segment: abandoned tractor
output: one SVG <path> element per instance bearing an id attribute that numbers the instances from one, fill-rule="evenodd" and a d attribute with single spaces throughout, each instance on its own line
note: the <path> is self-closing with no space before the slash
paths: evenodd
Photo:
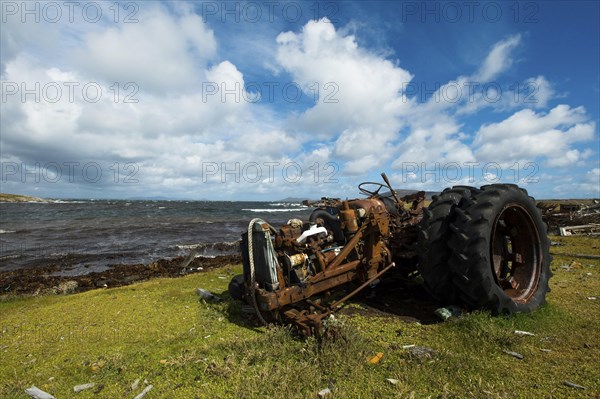
<path id="1" fill-rule="evenodd" d="M 382 275 L 393 268 L 407 276 L 421 275 L 424 286 L 437 300 L 445 304 L 459 304 L 471 309 L 488 309 L 494 314 L 508 314 L 532 311 L 544 303 L 550 275 L 549 242 L 541 214 L 532 197 L 523 189 L 511 184 L 492 184 L 478 188 L 461 186 L 445 189 L 425 208 L 425 192 L 420 192 L 399 198 L 383 173 L 384 183 L 366 182 L 359 185 L 359 191 L 367 197 L 349 200 L 323 199 L 316 203 L 306 203 L 315 207 L 307 222 L 294 218 L 277 230 L 262 219 L 253 219 L 242 237 L 243 275 L 234 277 L 228 288 L 233 298 L 244 300 L 254 308 L 260 321 L 266 324 L 270 320 L 293 324 L 303 333 L 309 335 L 319 331 L 322 321 L 356 293 L 378 281 Z M 316 297 L 346 283 L 354 283 L 353 290 L 343 297 L 326 304 Z"/>

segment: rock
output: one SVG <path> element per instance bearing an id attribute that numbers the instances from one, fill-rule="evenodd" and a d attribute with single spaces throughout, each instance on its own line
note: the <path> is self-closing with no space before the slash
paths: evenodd
<path id="1" fill-rule="evenodd" d="M 46 392 L 45 392 L 34 386 L 31 387 L 26 389 L 25 388 L 25 393 L 31 397 L 35 399 L 56 399 L 54 396 Z"/>
<path id="2" fill-rule="evenodd" d="M 99 280 L 95 282 L 95 286 L 99 288 L 104 288 L 108 287 L 108 280 Z"/>
<path id="3" fill-rule="evenodd" d="M 439 308 L 434 311 L 434 314 L 440 318 L 441 320 L 446 321 L 452 318 L 456 318 L 460 317 L 462 313 L 461 309 L 455 306 L 449 306 L 447 307 Z"/>
<path id="4" fill-rule="evenodd" d="M 122 279 L 122 283 L 125 284 L 129 284 L 143 279 L 142 278 L 140 275 L 134 274 L 136 275 L 127 276 Z"/>
<path id="5" fill-rule="evenodd" d="M 432 359 L 436 356 L 437 352 L 431 348 L 427 347 L 419 346 L 413 346 L 408 348 L 407 347 L 407 351 L 410 356 L 417 359 L 421 360 L 425 360 Z"/>
<path id="6" fill-rule="evenodd" d="M 87 383 L 85 384 L 77 385 L 73 387 L 74 392 L 77 393 L 87 389 L 93 388 L 95 385 L 95 383 Z"/>
<path id="7" fill-rule="evenodd" d="M 61 282 L 58 286 L 58 293 L 64 295 L 71 294 L 76 292 L 79 285 L 77 281 L 71 280 L 69 281 Z"/>

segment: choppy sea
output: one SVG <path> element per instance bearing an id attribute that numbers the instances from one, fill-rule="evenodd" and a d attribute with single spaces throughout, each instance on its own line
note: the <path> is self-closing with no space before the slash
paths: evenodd
<path id="1" fill-rule="evenodd" d="M 280 202 L 247 202 L 120 200 L 58 200 L 46 203 L 0 203 L 0 270 L 11 270 L 59 263 L 82 273 L 105 270 L 115 264 L 147 263 L 161 258 L 168 259 L 178 256 L 188 256 L 194 251 L 196 256 L 211 257 L 238 253 L 241 236 L 251 218 L 260 217 L 277 227 L 291 218 L 308 219 L 311 209 L 298 203 Z"/>

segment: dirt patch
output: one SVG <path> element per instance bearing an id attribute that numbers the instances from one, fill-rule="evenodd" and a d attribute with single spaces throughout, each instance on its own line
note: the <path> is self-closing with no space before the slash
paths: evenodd
<path id="1" fill-rule="evenodd" d="M 65 285 L 73 287 L 72 292 L 80 292 L 97 288 L 122 286 L 141 281 L 159 277 L 176 277 L 201 272 L 231 264 L 241 264 L 241 255 L 229 255 L 212 258 L 195 258 L 188 265 L 185 257 L 178 257 L 171 259 L 162 259 L 146 264 L 123 264 L 111 265 L 109 269 L 99 272 L 94 272 L 83 275 L 68 276 L 54 275 L 64 269 L 64 265 L 57 263 L 39 267 L 0 272 L 0 295 L 21 295 L 47 293 L 63 293 Z M 67 282 L 77 282 L 77 287 L 72 283 L 67 284 Z"/>
<path id="2" fill-rule="evenodd" d="M 350 301 L 359 304 L 361 308 L 349 307 L 341 310 L 347 314 L 359 314 L 363 316 L 396 317 L 406 322 L 419 322 L 422 324 L 430 324 L 440 322 L 434 313 L 435 309 L 449 304 L 442 304 L 438 303 L 425 291 L 421 285 L 412 284 L 401 278 L 399 274 L 393 272 L 381 281 L 374 290 L 367 289 L 360 293 Z"/>

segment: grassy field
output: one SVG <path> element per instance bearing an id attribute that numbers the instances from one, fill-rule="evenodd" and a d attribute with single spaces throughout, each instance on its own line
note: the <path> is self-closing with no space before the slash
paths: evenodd
<path id="1" fill-rule="evenodd" d="M 0 303 L 0 398 L 28 398 L 24 390 L 33 385 L 60 398 L 133 398 L 149 385 L 153 386 L 144 398 L 316 398 L 319 391 L 329 387 L 333 398 L 598 398 L 600 394 L 600 261 L 555 255 L 548 303 L 539 311 L 510 318 L 494 318 L 485 313 L 466 314 L 454 321 L 424 324 L 404 319 L 391 313 L 369 311 L 361 301 L 355 301 L 339 316 L 331 337 L 323 340 L 296 338 L 284 327 L 266 328 L 249 325 L 239 303 L 230 300 L 226 293 L 228 280 L 242 268 L 236 265 L 176 279 L 159 279 L 119 288 L 92 291 L 68 296 L 47 296 L 3 299 Z M 600 254 L 600 239 L 581 237 L 551 237 L 564 245 L 552 247 L 552 252 Z M 197 286 L 207 289 L 225 298 L 222 303 L 206 303 L 195 294 Z M 434 350 L 423 357 L 412 355 L 407 345 L 425 346 Z M 74 385 L 95 382 L 93 388 L 74 394 Z M 369 364 L 368 359 L 380 351 L 384 354 L 379 364 Z M 565 380 L 587 388 L 582 390 L 564 385 Z M 515 330 L 530 331 L 534 336 L 516 335 Z M 518 352 L 524 359 L 512 357 L 506 351 Z"/>

